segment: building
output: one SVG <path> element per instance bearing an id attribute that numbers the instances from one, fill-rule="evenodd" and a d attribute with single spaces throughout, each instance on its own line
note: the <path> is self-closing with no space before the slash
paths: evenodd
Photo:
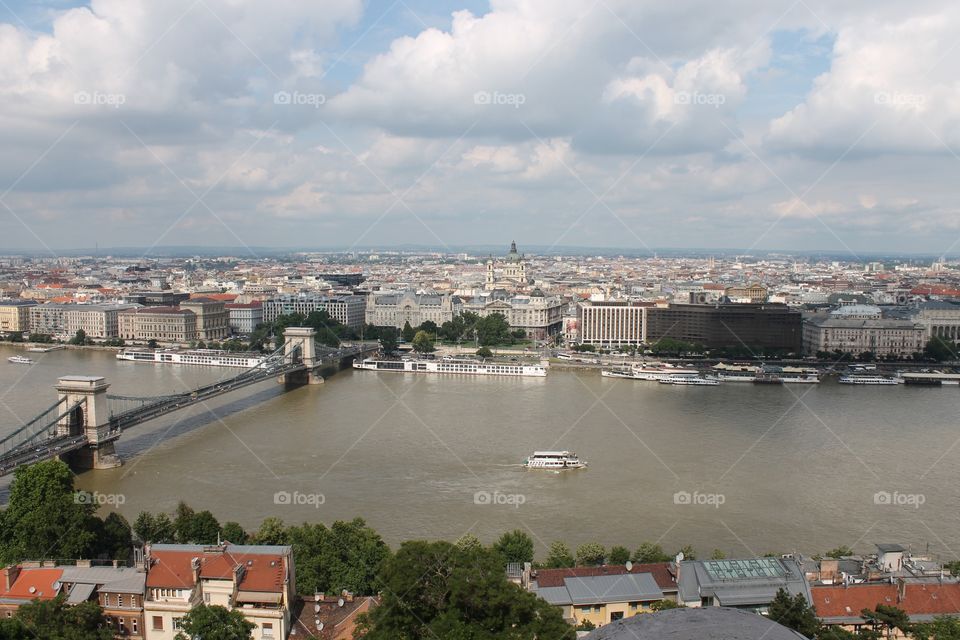
<path id="1" fill-rule="evenodd" d="M 127 341 L 135 341 L 146 342 L 152 340 L 162 343 L 171 344 L 186 344 L 197 340 L 196 316 L 192 311 L 173 307 L 143 307 L 122 311 L 118 315 L 120 337 Z"/>
<path id="2" fill-rule="evenodd" d="M 370 294 L 367 298 L 365 316 L 367 323 L 376 326 L 403 328 L 407 322 L 411 327 L 416 327 L 427 321 L 431 321 L 439 326 L 460 314 L 462 305 L 460 298 L 450 295 L 443 295 L 432 293 L 417 293 L 411 290 L 400 292 Z"/>
<path id="3" fill-rule="evenodd" d="M 148 306 L 174 306 L 190 298 L 190 294 L 186 292 L 177 292 L 164 290 L 162 291 L 149 291 L 131 292 L 123 297 L 123 302 Z"/>
<path id="4" fill-rule="evenodd" d="M 888 581 L 877 583 L 829 585 L 816 585 L 811 588 L 813 604 L 821 621 L 828 626 L 837 626 L 849 631 L 855 632 L 861 629 L 875 629 L 874 624 L 867 622 L 860 614 L 864 609 L 873 610 L 879 605 L 894 606 L 904 611 L 914 623 L 931 621 L 938 616 L 960 617 L 960 584 L 954 581 L 948 582 L 935 578 L 923 580 L 908 580 L 900 578 L 892 584 Z M 890 634 L 883 637 L 902 639 L 908 637 L 896 630 L 889 630 Z"/>
<path id="5" fill-rule="evenodd" d="M 37 305 L 36 301 L 30 300 L 2 300 L 0 303 L 0 332 L 24 332 L 29 331 L 30 319 L 30 308 Z"/>
<path id="6" fill-rule="evenodd" d="M 262 303 L 258 301 L 247 303 L 230 303 L 226 305 L 228 313 L 229 323 L 230 328 L 233 333 L 239 335 L 249 335 L 255 330 L 257 326 L 263 323 L 263 307 Z"/>
<path id="7" fill-rule="evenodd" d="M 802 345 L 802 318 L 800 312 L 789 309 L 785 304 L 671 304 L 665 307 L 653 307 L 648 312 L 647 343 L 652 344 L 664 338 L 668 338 L 701 345 L 709 349 L 722 349 L 726 348 L 800 353 Z"/>
<path id="8" fill-rule="evenodd" d="M 31 307 L 29 311 L 30 319 L 30 330 L 34 333 L 66 337 L 73 337 L 80 329 L 90 338 L 99 339 L 116 338 L 119 334 L 119 312 L 133 308 L 135 305 L 108 305 L 62 304 L 48 303 Z"/>
<path id="9" fill-rule="evenodd" d="M 295 602 L 295 577 L 292 550 L 290 546 L 248 545 L 224 545 L 194 545 L 164 544 L 148 545 L 145 550 L 145 564 L 147 569 L 144 613 L 147 640 L 173 640 L 179 632 L 182 618 L 195 604 L 217 605 L 240 611 L 244 617 L 255 625 L 251 637 L 257 640 L 285 639 L 290 633 Z"/>
<path id="10" fill-rule="evenodd" d="M 808 640 L 805 636 L 755 613 L 721 607 L 701 609 L 674 609 L 642 616 L 627 618 L 595 630 L 586 635 L 582 640 L 662 640 L 666 639 L 727 640 L 738 638 L 764 640 Z"/>
<path id="11" fill-rule="evenodd" d="M 515 241 L 513 241 L 506 257 L 501 261 L 495 261 L 491 254 L 486 261 L 486 271 L 484 287 L 487 290 L 493 290 L 499 287 L 508 286 L 514 289 L 525 288 L 531 281 L 528 273 L 526 257 L 518 252 Z"/>
<path id="12" fill-rule="evenodd" d="M 725 297 L 731 302 L 736 303 L 744 303 L 761 304 L 766 302 L 768 298 L 768 290 L 759 283 L 751 283 L 753 284 L 731 286 L 726 288 L 724 292 Z"/>
<path id="13" fill-rule="evenodd" d="M 366 306 L 363 296 L 346 295 L 340 296 L 330 296 L 315 294 L 301 294 L 274 297 L 263 302 L 263 322 L 273 322 L 281 315 L 297 313 L 305 316 L 314 311 L 325 311 L 339 323 L 358 330 L 363 326 Z"/>
<path id="14" fill-rule="evenodd" d="M 623 618 L 651 612 L 650 604 L 665 599 L 676 600 L 677 586 L 672 563 L 654 563 L 650 564 L 608 565 L 562 569 L 539 569 L 532 572 L 529 579 L 529 589 L 551 604 L 560 607 L 563 617 L 572 624 L 576 625 L 586 620 L 598 626 L 610 623 Z"/>
<path id="15" fill-rule="evenodd" d="M 809 604 L 811 600 L 810 588 L 798 561 L 787 558 L 782 559 L 767 557 L 731 560 L 684 561 L 679 563 L 678 576 L 678 602 L 688 607 L 730 607 L 748 610 L 755 613 L 765 613 L 779 590 L 784 589 L 792 596 L 802 594 Z"/>
<path id="16" fill-rule="evenodd" d="M 196 317 L 196 328 L 198 340 L 209 342 L 217 342 L 225 339 L 230 335 L 229 315 L 224 302 L 204 297 L 184 301 L 180 303 L 180 309 L 193 312 Z"/>
<path id="17" fill-rule="evenodd" d="M 960 341 L 960 302 L 950 301 L 928 301 L 919 304 L 912 317 L 913 321 L 924 329 L 927 341 L 933 337 L 947 338 L 955 342 Z"/>
<path id="18" fill-rule="evenodd" d="M 357 628 L 358 615 L 368 613 L 379 604 L 379 597 L 355 597 L 351 592 L 343 591 L 338 594 L 330 594 L 318 593 L 311 596 L 298 597 L 297 613 L 292 628 L 292 636 L 315 638 L 319 640 L 354 640 L 354 633 Z"/>
<path id="19" fill-rule="evenodd" d="M 488 292 L 484 292 L 472 299 L 463 302 L 462 311 L 469 311 L 483 317 L 498 313 L 504 316 L 511 329 L 524 331 L 528 339 L 543 340 L 561 333 L 566 305 L 559 296 L 547 296 L 537 288 L 529 295 L 509 295 L 503 288 Z"/>
<path id="20" fill-rule="evenodd" d="M 577 305 L 577 315 L 578 339 L 580 343 L 614 347 L 626 345 L 639 345 L 647 342 L 647 312 L 653 303 L 609 300 L 609 301 L 584 302 Z"/>
<path id="21" fill-rule="evenodd" d="M 803 325 L 803 348 L 805 354 L 814 355 L 819 352 L 832 352 L 837 351 L 855 354 L 870 352 L 879 357 L 892 356 L 909 356 L 924 349 L 927 339 L 927 331 L 922 325 L 915 323 L 912 319 L 884 318 L 879 307 L 858 304 L 841 307 L 826 315 L 820 314 L 807 318 Z"/>

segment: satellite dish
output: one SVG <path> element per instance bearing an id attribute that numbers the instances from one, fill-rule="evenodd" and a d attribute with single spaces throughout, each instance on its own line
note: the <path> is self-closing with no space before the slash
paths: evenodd
<path id="1" fill-rule="evenodd" d="M 319 612 L 320 610 L 320 605 L 315 603 L 314 608 L 315 613 Z"/>
<path id="2" fill-rule="evenodd" d="M 625 564 L 626 571 L 628 572 L 632 571 L 633 565 L 633 563 L 632 562 L 628 560 Z"/>
<path id="3" fill-rule="evenodd" d="M 55 591 L 59 591 L 62 585 L 60 581 L 59 580 L 54 582 L 52 586 Z"/>
<path id="4" fill-rule="evenodd" d="M 318 620 L 317 619 L 317 624 L 316 624 L 318 631 L 322 631 L 324 628 L 324 624 L 322 621 Z"/>
<path id="5" fill-rule="evenodd" d="M 341 598 L 339 599 L 338 600 L 338 607 L 343 607 L 344 605 L 344 600 L 345 599 Z"/>
<path id="6" fill-rule="evenodd" d="M 30 586 L 28 590 L 29 592 L 29 593 L 33 594 L 36 593 L 37 590 L 35 586 Z"/>
<path id="7" fill-rule="evenodd" d="M 684 560 L 684 556 L 683 552 L 679 552 L 674 560 L 678 563 Z"/>

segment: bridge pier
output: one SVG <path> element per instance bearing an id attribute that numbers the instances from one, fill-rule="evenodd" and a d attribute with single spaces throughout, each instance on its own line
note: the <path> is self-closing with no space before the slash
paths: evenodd
<path id="1" fill-rule="evenodd" d="M 119 467 L 122 463 L 115 450 L 115 441 L 119 434 L 111 432 L 107 396 L 107 390 L 110 385 L 103 376 L 63 376 L 55 387 L 61 400 L 66 399 L 66 406 L 71 406 L 82 401 L 81 405 L 65 416 L 58 422 L 56 430 L 58 436 L 85 435 L 87 444 L 81 448 L 61 456 L 74 470 L 105 469 Z"/>
<path id="2" fill-rule="evenodd" d="M 280 376 L 278 382 L 291 386 L 322 384 L 324 379 L 319 370 L 322 362 L 317 359 L 315 339 L 316 331 L 310 327 L 287 327 L 284 332 L 284 355 L 288 362 L 293 362 L 298 360 L 303 363 L 305 369 L 286 374 Z"/>

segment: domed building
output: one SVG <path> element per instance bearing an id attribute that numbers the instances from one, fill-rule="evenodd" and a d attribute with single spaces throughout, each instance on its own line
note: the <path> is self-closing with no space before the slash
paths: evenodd
<path id="1" fill-rule="evenodd" d="M 707 607 L 674 609 L 655 613 L 637 615 L 608 624 L 586 635 L 584 640 L 809 640 L 804 636 L 761 615 L 733 608 Z"/>
<path id="2" fill-rule="evenodd" d="M 519 253 L 515 241 L 511 242 L 510 251 L 502 262 L 495 262 L 491 255 L 488 259 L 486 265 L 487 270 L 486 274 L 485 289 L 491 290 L 499 286 L 508 286 L 515 289 L 521 289 L 529 284 L 527 269 L 527 261 L 524 255 Z M 500 269 L 497 275 L 496 269 Z"/>

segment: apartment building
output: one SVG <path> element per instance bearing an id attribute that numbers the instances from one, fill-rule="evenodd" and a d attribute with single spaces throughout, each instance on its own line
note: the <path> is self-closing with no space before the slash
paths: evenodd
<path id="1" fill-rule="evenodd" d="M 29 330 L 30 308 L 37 305 L 36 301 L 30 300 L 4 300 L 0 302 L 0 332 L 24 332 Z"/>
<path id="2" fill-rule="evenodd" d="M 365 315 L 365 301 L 363 296 L 348 295 L 332 296 L 313 294 L 300 294 L 298 295 L 284 295 L 271 298 L 263 302 L 263 322 L 273 322 L 281 315 L 297 313 L 305 316 L 314 311 L 325 311 L 333 318 L 342 324 L 358 330 L 363 326 Z"/>
<path id="3" fill-rule="evenodd" d="M 202 297 L 182 301 L 179 306 L 181 310 L 185 310 L 193 312 L 196 318 L 197 339 L 207 342 L 222 341 L 230 335 L 229 313 L 224 302 L 208 298 Z"/>
<path id="4" fill-rule="evenodd" d="M 30 307 L 29 314 L 30 330 L 35 333 L 66 337 L 72 337 L 79 330 L 83 330 L 88 338 L 101 339 L 113 338 L 119 336 L 119 312 L 134 308 L 136 305 L 111 305 L 59 304 L 48 303 Z"/>
<path id="5" fill-rule="evenodd" d="M 927 329 L 911 319 L 883 318 L 879 308 L 867 305 L 847 305 L 824 315 L 818 315 L 805 319 L 803 326 L 803 346 L 805 354 L 814 355 L 818 352 L 831 352 L 838 351 L 856 354 L 871 352 L 879 357 L 890 356 L 907 356 L 923 351 L 927 338 Z"/>
<path id="6" fill-rule="evenodd" d="M 170 344 L 184 344 L 197 340 L 196 316 L 192 311 L 173 307 L 143 307 L 121 311 L 118 315 L 120 337 L 128 341 L 135 341 L 145 342 L 150 340 Z"/>
<path id="7" fill-rule="evenodd" d="M 563 317 L 566 305 L 559 296 L 547 296 L 537 288 L 529 295 L 510 295 L 501 289 L 489 292 L 484 292 L 473 298 L 463 302 L 462 311 L 469 311 L 484 317 L 497 313 L 503 315 L 512 329 L 522 329 L 528 338 L 542 340 L 560 333 L 562 329 Z"/>
<path id="8" fill-rule="evenodd" d="M 235 334 L 240 335 L 249 335 L 255 330 L 257 326 L 263 323 L 263 307 L 262 303 L 258 301 L 247 303 L 228 303 L 226 306 L 228 313 L 228 320 L 231 331 Z"/>
<path id="9" fill-rule="evenodd" d="M 646 342 L 647 314 L 653 303 L 612 300 L 580 303 L 577 307 L 577 326 L 579 330 L 578 338 L 581 343 L 615 347 L 627 345 L 638 345 Z"/>

